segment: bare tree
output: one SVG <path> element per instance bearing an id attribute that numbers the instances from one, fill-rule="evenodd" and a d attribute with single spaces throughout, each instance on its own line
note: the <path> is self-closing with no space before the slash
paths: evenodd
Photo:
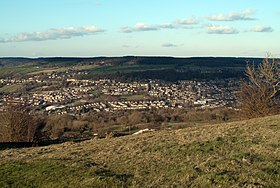
<path id="1" fill-rule="evenodd" d="M 275 59 L 269 54 L 267 56 L 260 65 L 256 67 L 253 65 L 248 65 L 246 69 L 246 74 L 250 82 L 243 81 L 240 90 L 239 95 L 240 101 L 240 105 L 243 115 L 250 118 L 264 116 L 277 113 L 279 112 L 279 103 L 280 81 L 280 61 Z"/>
<path id="2" fill-rule="evenodd" d="M 42 125 L 39 119 L 35 117 L 30 115 L 26 112 L 22 110 L 10 108 L 6 111 L 0 114 L 0 141 L 5 142 L 36 142 L 41 137 L 40 132 L 41 125 Z"/>

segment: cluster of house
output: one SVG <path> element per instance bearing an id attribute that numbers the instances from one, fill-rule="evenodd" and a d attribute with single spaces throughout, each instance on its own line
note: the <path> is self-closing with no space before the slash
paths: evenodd
<path id="1" fill-rule="evenodd" d="M 132 95 L 137 94 L 146 90 L 147 90 L 148 86 L 148 84 L 146 83 L 137 83 L 139 82 L 126 83 L 114 82 L 109 85 L 105 86 L 103 90 L 102 88 L 102 92 L 106 95 L 118 96 L 127 95 Z"/>
<path id="2" fill-rule="evenodd" d="M 103 112 L 101 111 L 111 112 L 123 110 L 142 110 L 153 109 L 172 108 L 176 108 L 175 104 L 170 104 L 164 101 L 159 100 L 157 101 L 116 101 L 100 102 L 88 103 L 76 106 L 65 106 L 63 105 L 49 106 L 45 109 L 47 114 L 54 114 L 52 113 L 61 114 L 73 114 L 78 115 L 89 112 Z"/>
<path id="3" fill-rule="evenodd" d="M 170 83 L 157 80 L 149 80 L 145 82 L 128 82 L 126 83 L 108 79 L 94 80 L 81 80 L 70 78 L 65 78 L 63 83 L 55 74 L 51 81 L 43 81 L 37 78 L 22 80 L 0 80 L 4 84 L 15 84 L 29 82 L 44 82 L 44 89 L 37 89 L 26 94 L 19 94 L 11 93 L 5 94 L 0 97 L 0 110 L 4 108 L 6 101 L 17 101 L 32 108 L 39 113 L 50 114 L 62 114 L 66 113 L 81 114 L 91 112 L 129 110 L 140 110 L 156 108 L 156 109 L 167 108 L 202 108 L 231 107 L 236 101 L 234 93 L 238 88 L 239 84 L 236 79 L 201 81 L 181 81 L 174 83 Z M 124 100 L 122 96 L 133 96 L 138 95 L 145 96 L 141 99 L 130 99 Z M 49 85 L 55 82 L 59 86 L 54 88 Z M 103 96 L 110 96 L 115 98 L 110 99 Z"/>
<path id="4" fill-rule="evenodd" d="M 151 83 L 151 88 L 148 95 L 163 99 L 170 103 L 185 104 L 183 106 L 187 105 L 192 106 L 203 108 L 214 108 L 224 106 L 232 106 L 236 100 L 235 95 L 232 93 L 237 90 L 239 86 L 237 80 L 232 79 L 228 79 L 224 81 L 218 80 L 206 81 L 202 82 L 196 81 L 181 81 L 175 85 L 174 83 L 168 84 Z"/>
<path id="5" fill-rule="evenodd" d="M 27 100 L 27 104 L 31 106 L 37 106 L 51 104 L 59 104 L 71 102 L 71 101 L 79 99 L 78 95 L 74 93 L 70 92 L 51 91 L 50 92 L 36 93 L 32 94 Z"/>
<path id="6" fill-rule="evenodd" d="M 27 79 L 14 79 L 16 78 L 10 79 L 8 78 L 4 79 L 0 79 L 0 83 L 6 85 L 10 86 L 9 85 L 19 84 L 23 84 L 33 82 L 40 83 L 44 81 L 40 79 L 39 79 L 36 77 L 31 77 Z"/>

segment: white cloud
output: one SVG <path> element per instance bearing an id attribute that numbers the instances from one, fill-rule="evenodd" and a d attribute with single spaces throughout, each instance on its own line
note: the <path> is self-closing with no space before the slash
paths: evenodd
<path id="1" fill-rule="evenodd" d="M 148 24 L 142 23 L 138 23 L 136 24 L 132 27 L 123 27 L 121 28 L 122 32 L 127 33 L 143 31 L 153 31 L 163 29 L 172 29 L 175 27 L 171 24 Z"/>
<path id="2" fill-rule="evenodd" d="M 134 26 L 134 30 L 139 31 L 145 31 L 156 30 L 160 29 L 160 26 L 158 25 L 151 25 L 143 23 L 138 23 Z"/>
<path id="3" fill-rule="evenodd" d="M 257 20 L 257 19 L 253 17 L 249 17 L 255 13 L 255 11 L 251 9 L 247 9 L 239 12 L 235 12 L 226 14 L 223 14 L 213 15 L 207 18 L 211 21 L 235 21 L 246 20 L 248 21 Z"/>
<path id="4" fill-rule="evenodd" d="M 144 31 L 153 31 L 165 29 L 195 29 L 196 27 L 191 26 L 199 23 L 197 19 L 193 17 L 189 17 L 191 18 L 182 19 L 178 19 L 170 23 L 158 24 L 154 24 L 138 23 L 131 27 L 128 26 L 124 27 L 121 28 L 121 31 L 125 33 L 139 32 Z"/>
<path id="5" fill-rule="evenodd" d="M 178 47 L 178 45 L 170 43 L 166 43 L 161 45 L 163 46 L 161 47 Z"/>
<path id="6" fill-rule="evenodd" d="M 196 18 L 192 17 L 184 19 L 179 19 L 174 22 L 178 24 L 181 25 L 192 25 L 200 23 L 199 22 Z"/>
<path id="7" fill-rule="evenodd" d="M 61 39 L 69 39 L 73 37 L 80 37 L 88 35 L 91 35 L 102 32 L 105 32 L 105 30 L 97 28 L 98 27 L 92 26 L 84 26 L 82 27 L 78 27 L 74 28 L 74 27 L 55 29 L 51 29 L 43 32 L 25 32 L 19 33 L 13 36 L 0 39 L 0 43 L 13 42 L 36 41 L 54 40 Z"/>
<path id="8" fill-rule="evenodd" d="M 269 26 L 262 26 L 258 25 L 251 29 L 252 32 L 273 32 L 273 28 Z"/>
<path id="9" fill-rule="evenodd" d="M 214 25 L 215 26 L 211 26 L 207 27 L 207 31 L 205 31 L 209 34 L 236 34 L 239 32 L 236 29 L 230 26 Z"/>

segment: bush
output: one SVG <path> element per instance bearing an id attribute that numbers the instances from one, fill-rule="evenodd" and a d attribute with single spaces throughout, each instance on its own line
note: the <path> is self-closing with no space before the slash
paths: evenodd
<path id="1" fill-rule="evenodd" d="M 241 112 L 242 110 L 242 115 L 249 118 L 260 117 L 268 115 L 275 114 L 279 112 L 279 103 L 280 81 L 280 61 L 272 58 L 269 54 L 257 68 L 253 65 L 249 66 L 248 64 L 246 71 L 246 74 L 248 78 L 248 82 L 244 81 L 241 85 L 239 93 L 240 104 Z"/>
<path id="2" fill-rule="evenodd" d="M 22 110 L 14 109 L 10 109 L 0 114 L 0 141 L 3 142 L 35 142 L 33 143 L 40 141 L 43 137 L 43 135 L 41 131 L 43 127 L 44 126 L 42 121 L 37 117 L 33 116 Z"/>

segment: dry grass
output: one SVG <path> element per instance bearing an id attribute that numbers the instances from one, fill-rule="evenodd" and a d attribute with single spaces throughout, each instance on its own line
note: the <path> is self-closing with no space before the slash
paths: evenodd
<path id="1" fill-rule="evenodd" d="M 63 144 L 44 147 L 6 150 L 0 151 L 0 187 L 280 187 L 280 115 L 257 119 L 216 125 L 209 125 L 194 127 L 173 131 L 162 131 L 116 138 L 91 140 L 78 143 L 67 142 Z"/>

